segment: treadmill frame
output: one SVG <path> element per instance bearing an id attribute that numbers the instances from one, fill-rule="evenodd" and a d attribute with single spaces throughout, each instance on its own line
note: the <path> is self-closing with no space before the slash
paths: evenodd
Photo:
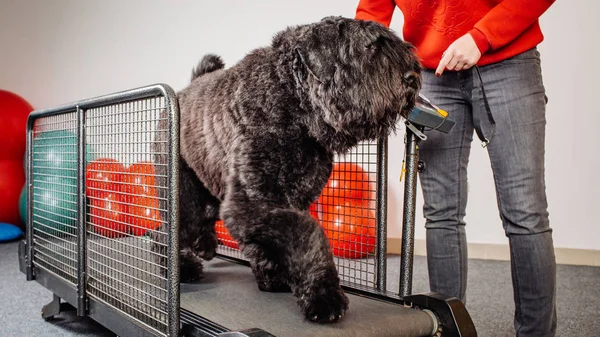
<path id="1" fill-rule="evenodd" d="M 86 243 L 85 232 L 86 221 L 85 194 L 77 196 L 79 213 L 77 284 L 73 284 L 47 269 L 36 267 L 32 260 L 34 251 L 32 211 L 32 198 L 28 198 L 26 239 L 20 242 L 18 254 L 21 272 L 25 274 L 28 281 L 34 280 L 53 293 L 53 300 L 42 308 L 42 318 L 49 320 L 63 311 L 76 310 L 78 316 L 88 316 L 119 335 L 130 336 L 273 336 L 267 332 L 251 327 L 242 331 L 234 331 L 180 307 L 178 226 L 179 222 L 179 180 L 177 168 L 179 157 L 179 108 L 174 90 L 166 84 L 156 84 L 77 102 L 55 108 L 35 111 L 30 114 L 27 125 L 26 184 L 30 196 L 33 192 L 33 176 L 32 163 L 34 122 L 37 118 L 77 111 L 77 135 L 80 155 L 85 152 L 85 111 L 91 108 L 111 104 L 123 103 L 150 97 L 162 96 L 166 98 L 169 121 L 169 164 L 171 168 L 168 182 L 170 187 L 168 213 L 169 230 L 168 255 L 168 327 L 166 333 L 162 334 L 104 302 L 87 296 L 85 284 Z M 462 303 L 455 298 L 450 298 L 434 293 L 412 295 L 413 258 L 417 175 L 422 165 L 419 161 L 419 143 L 426 138 L 423 133 L 423 127 L 407 121 L 405 141 L 406 161 L 406 177 L 404 195 L 400 284 L 398 294 L 385 290 L 387 254 L 386 240 L 377 240 L 377 269 L 376 288 L 366 287 L 345 283 L 341 284 L 346 292 L 365 297 L 411 307 L 417 310 L 427 310 L 435 316 L 438 329 L 431 335 L 446 336 L 478 336 L 470 316 Z M 388 142 L 386 138 L 377 141 L 377 228 L 378 238 L 387 238 L 387 188 Z M 79 159 L 78 193 L 82 193 L 85 179 L 85 171 Z M 246 261 L 227 256 L 219 255 L 222 259 L 247 265 Z"/>

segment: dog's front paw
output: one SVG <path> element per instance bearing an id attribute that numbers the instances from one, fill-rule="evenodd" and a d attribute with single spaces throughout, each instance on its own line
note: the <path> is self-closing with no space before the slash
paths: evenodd
<path id="1" fill-rule="evenodd" d="M 197 245 L 195 248 L 195 253 L 201 258 L 208 261 L 212 259 L 216 255 L 216 251 L 218 246 L 218 242 L 217 238 L 215 233 L 215 235 L 206 235 L 198 239 Z"/>
<path id="2" fill-rule="evenodd" d="M 284 293 L 291 292 L 291 287 L 286 283 L 270 282 L 258 281 L 258 286 L 259 290 L 266 292 L 280 292 Z"/>
<path id="3" fill-rule="evenodd" d="M 203 268 L 201 263 L 190 263 L 189 262 L 180 264 L 180 282 L 184 283 L 188 283 L 192 282 L 197 281 L 203 278 Z"/>
<path id="4" fill-rule="evenodd" d="M 261 291 L 270 292 L 291 292 L 291 289 L 288 283 L 283 280 L 274 279 L 262 278 L 257 277 L 257 281 L 258 287 Z"/>
<path id="5" fill-rule="evenodd" d="M 305 317 L 311 321 L 321 323 L 331 323 L 339 321 L 344 315 L 348 307 L 349 301 L 340 286 L 327 288 L 315 289 L 302 295 L 299 302 Z"/>
<path id="6" fill-rule="evenodd" d="M 252 269 L 256 279 L 258 287 L 261 291 L 270 292 L 291 292 L 291 288 L 284 276 L 272 270 L 267 270 L 253 266 Z"/>
<path id="7" fill-rule="evenodd" d="M 203 277 L 203 269 L 202 260 L 195 254 L 188 249 L 185 249 L 180 252 L 180 282 L 185 283 L 193 282 L 199 280 Z"/>

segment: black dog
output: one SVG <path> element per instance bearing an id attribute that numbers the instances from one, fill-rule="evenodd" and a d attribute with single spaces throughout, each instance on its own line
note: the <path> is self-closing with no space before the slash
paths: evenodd
<path id="1" fill-rule="evenodd" d="M 410 46 L 385 27 L 373 22 L 330 17 L 317 23 L 289 28 L 275 35 L 271 46 L 254 50 L 237 64 L 226 70 L 220 57 L 207 55 L 194 71 L 192 83 L 178 94 L 181 117 L 180 214 L 181 280 L 185 282 L 200 279 L 202 271 L 201 258 L 208 259 L 214 257 L 217 241 L 214 227 L 216 219 L 221 218 L 233 237 L 239 242 L 242 252 L 249 259 L 260 289 L 266 291 L 293 291 L 305 316 L 312 321 L 327 322 L 339 320 L 348 308 L 348 300 L 342 290 L 334 261 L 323 230 L 309 214 L 308 207 L 318 198 L 331 172 L 334 153 L 344 153 L 362 141 L 373 140 L 393 132 L 399 116 L 406 117 L 413 106 L 421 84 L 420 65 Z"/>

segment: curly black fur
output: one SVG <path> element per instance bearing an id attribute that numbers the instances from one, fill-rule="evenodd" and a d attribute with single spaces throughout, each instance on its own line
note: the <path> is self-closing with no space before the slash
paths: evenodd
<path id="1" fill-rule="evenodd" d="M 218 57 L 211 55 L 201 62 L 190 85 L 179 93 L 181 120 L 181 238 L 182 279 L 193 280 L 201 277 L 200 259 L 192 256 L 207 258 L 213 257 L 216 244 L 214 221 L 220 216 L 250 262 L 260 289 L 267 291 L 293 291 L 306 318 L 319 322 L 339 321 L 348 307 L 348 300 L 342 291 L 333 258 L 323 231 L 307 210 L 323 189 L 331 172 L 334 154 L 347 151 L 361 141 L 378 139 L 393 132 L 399 117 L 406 116 L 412 108 L 421 83 L 420 66 L 410 46 L 386 28 L 376 23 L 329 16 L 317 23 L 289 28 L 276 34 L 270 46 L 254 50 L 232 68 L 224 69 Z"/>

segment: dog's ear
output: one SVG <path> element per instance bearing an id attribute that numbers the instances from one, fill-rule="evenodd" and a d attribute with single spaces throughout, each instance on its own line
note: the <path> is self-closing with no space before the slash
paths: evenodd
<path id="1" fill-rule="evenodd" d="M 302 79 L 303 77 L 310 76 L 314 79 L 323 84 L 323 82 L 315 73 L 312 68 L 304 51 L 299 47 L 294 48 L 294 57 L 293 66 L 297 76 L 298 76 Z"/>

